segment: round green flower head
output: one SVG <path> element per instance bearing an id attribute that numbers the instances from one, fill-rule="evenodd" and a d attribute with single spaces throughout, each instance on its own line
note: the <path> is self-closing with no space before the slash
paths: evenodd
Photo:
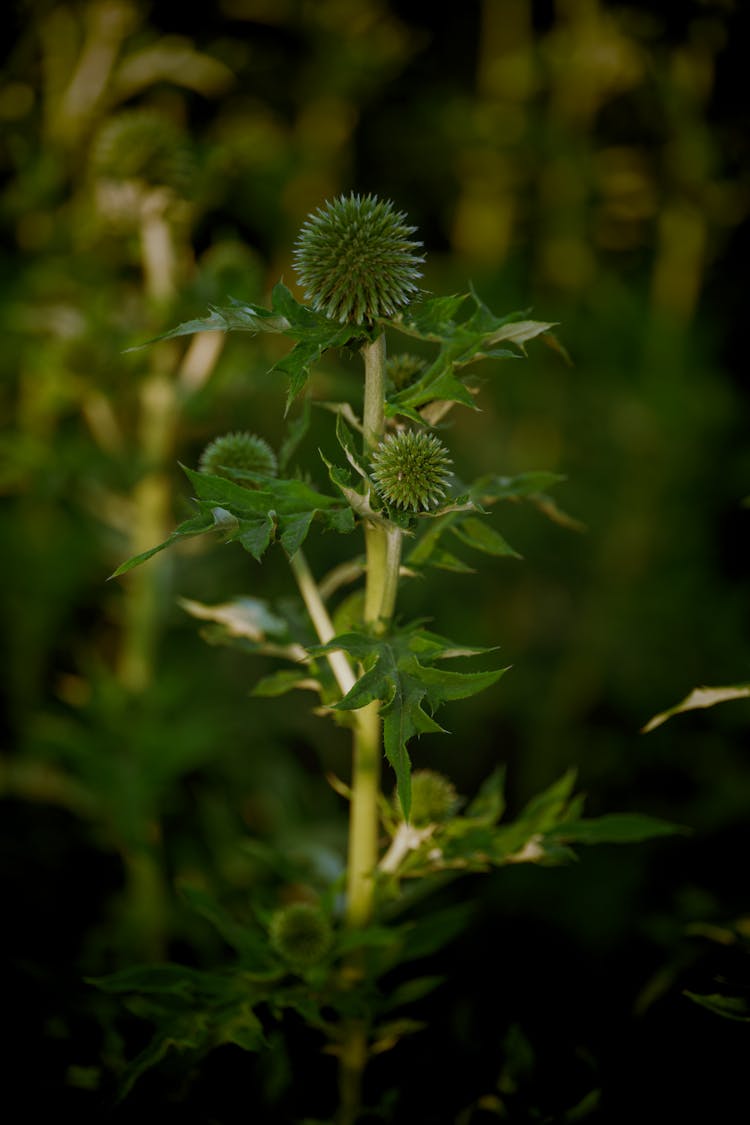
<path id="1" fill-rule="evenodd" d="M 388 358 L 386 362 L 386 376 L 396 391 L 400 391 L 411 385 L 426 369 L 426 362 L 418 356 L 408 353 L 400 353 Z"/>
<path id="2" fill-rule="evenodd" d="M 337 321 L 359 324 L 372 323 L 377 317 L 389 317 L 407 304 L 417 290 L 417 280 L 422 275 L 418 267 L 425 259 L 416 252 L 422 244 L 409 238 L 417 229 L 407 224 L 406 215 L 395 211 L 392 203 L 368 194 L 364 196 L 352 193 L 327 202 L 306 220 L 296 242 L 294 264 L 300 282 L 314 309 Z"/>
<path id="3" fill-rule="evenodd" d="M 273 477 L 277 476 L 277 462 L 275 454 L 268 443 L 263 439 L 248 432 L 237 432 L 224 435 L 213 440 L 204 450 L 201 456 L 199 466 L 200 471 L 244 483 L 250 483 L 242 480 L 243 473 L 253 473 Z"/>
<path id="4" fill-rule="evenodd" d="M 272 917 L 269 929 L 270 944 L 276 952 L 293 967 L 301 969 L 307 968 L 319 962 L 325 955 L 330 947 L 332 939 L 332 930 L 327 918 L 318 907 L 305 903 L 295 903 L 279 909 Z"/>
<path id="5" fill-rule="evenodd" d="M 421 826 L 444 821 L 456 811 L 459 801 L 457 792 L 452 782 L 442 774 L 428 769 L 414 771 L 411 776 L 412 796 L 410 822 L 416 826 Z M 400 812 L 400 804 L 397 797 L 395 802 L 396 812 Z"/>
<path id="6" fill-rule="evenodd" d="M 386 436 L 379 444 L 372 457 L 372 474 L 378 493 L 389 505 L 413 512 L 437 507 L 445 496 L 450 473 L 447 467 L 451 462 L 446 448 L 437 437 L 422 431 L 406 430 Z"/>
<path id="7" fill-rule="evenodd" d="M 97 139 L 93 152 L 94 171 L 100 176 L 114 180 L 140 180 L 152 186 L 169 187 L 181 194 L 186 193 L 193 176 L 193 160 L 186 137 L 176 124 L 164 115 L 149 109 L 135 109 L 122 112 L 105 123 Z"/>

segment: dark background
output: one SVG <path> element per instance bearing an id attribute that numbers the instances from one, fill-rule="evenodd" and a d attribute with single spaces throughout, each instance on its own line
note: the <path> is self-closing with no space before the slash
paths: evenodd
<path id="1" fill-rule="evenodd" d="M 186 1122 L 280 1121 L 330 1113 L 334 1074 L 313 1037 L 292 1022 L 269 1058 L 220 1049 L 193 1074 L 171 1059 L 114 1112 L 109 1105 L 111 1063 L 138 1046 L 142 1028 L 121 1023 L 82 978 L 158 955 L 205 964 L 224 954 L 181 907 L 173 889 L 182 877 L 203 879 L 229 901 L 275 893 L 274 877 L 242 847 L 250 839 L 333 866 L 341 862 L 345 812 L 321 774 L 347 772 L 347 740 L 294 696 L 285 707 L 247 697 L 265 662 L 205 646 L 175 598 L 282 597 L 291 589 L 280 550 L 261 569 L 237 548 L 192 549 L 128 582 L 105 584 L 143 527 L 144 479 L 159 482 L 165 533 L 187 510 L 187 489 L 175 462 L 195 464 L 206 440 L 229 429 L 252 429 L 279 444 L 285 388 L 267 374 L 276 344 L 237 335 L 226 340 L 211 375 L 154 439 L 142 423 L 159 373 L 174 381 L 183 348 L 124 353 L 127 347 L 232 296 L 265 302 L 279 276 L 292 286 L 291 247 L 305 214 L 341 191 L 376 192 L 407 212 L 426 248 L 425 290 L 443 294 L 474 286 L 493 310 L 529 309 L 555 323 L 572 365 L 537 343 L 524 363 L 486 366 L 480 413 L 458 412 L 446 437 L 462 477 L 550 468 L 568 477 L 555 498 L 588 529 L 580 534 L 519 505 L 494 521 L 524 560 L 479 560 L 473 577 L 440 572 L 402 589 L 399 610 L 465 642 L 498 646 L 513 670 L 496 689 L 444 713 L 451 736 L 416 743 L 414 764 L 442 769 L 468 797 L 498 761 L 507 762 L 510 810 L 574 765 L 592 813 L 637 809 L 690 827 L 688 838 L 586 852 L 572 869 L 512 869 L 455 884 L 445 900 L 473 902 L 472 926 L 426 967 L 448 981 L 420 1010 L 429 1027 L 372 1064 L 372 1101 L 393 1090 L 389 1121 L 488 1122 L 498 1079 L 515 1121 L 559 1120 L 594 1088 L 603 1091 L 592 1121 L 722 1119 L 742 1089 L 748 1030 L 692 1004 L 683 992 L 747 994 L 747 702 L 680 716 L 646 736 L 639 728 L 698 685 L 747 681 L 749 468 L 744 312 L 749 190 L 745 19 L 732 0 L 674 5 L 489 0 L 446 6 L 376 0 L 313 3 L 228 0 L 218 5 L 16 4 L 8 9 L 2 119 L 2 460 L 3 754 L 0 767 L 7 973 L 13 993 L 11 1081 L 31 1117 L 53 1106 L 82 1120 L 135 1120 L 150 1110 Z M 165 220 L 175 253 L 171 284 L 161 292 L 144 256 L 144 205 L 166 186 Z M 116 131 L 122 112 L 149 107 L 164 124 L 159 160 Z M 313 392 L 321 400 L 350 395 L 357 362 L 326 357 Z M 318 535 L 308 552 L 318 574 L 340 559 L 344 541 Z M 307 467 L 332 440 L 330 416 L 316 410 Z M 114 182 L 129 192 L 119 204 L 101 185 Z M 124 655 L 136 644 L 139 676 Z"/>

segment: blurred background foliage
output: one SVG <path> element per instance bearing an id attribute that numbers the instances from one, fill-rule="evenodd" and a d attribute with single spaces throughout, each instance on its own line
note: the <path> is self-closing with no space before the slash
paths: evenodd
<path id="1" fill-rule="evenodd" d="M 17 1079 L 31 1109 L 47 1096 L 99 1121 L 103 1062 L 115 1061 L 124 1047 L 80 978 L 149 957 L 220 958 L 224 951 L 175 893 L 185 878 L 234 903 L 278 903 L 305 867 L 313 884 L 341 870 L 345 809 L 322 774 L 348 774 L 346 734 L 298 706 L 247 698 L 264 662 L 205 645 L 177 595 L 216 603 L 239 593 L 278 599 L 291 591 L 280 551 L 262 570 L 239 549 L 195 547 L 108 585 L 105 578 L 123 558 L 160 540 L 187 510 L 189 494 L 176 462 L 194 466 L 206 441 L 229 429 L 251 429 L 280 445 L 285 387 L 267 375 L 279 341 L 213 334 L 133 352 L 124 350 L 230 296 L 264 302 L 280 276 L 292 286 L 291 245 L 306 214 L 339 191 L 373 192 L 394 201 L 418 227 L 427 255 L 424 289 L 441 294 L 473 286 L 495 311 L 532 307 L 537 317 L 555 322 L 572 362 L 536 344 L 527 362 L 482 370 L 481 413 L 457 413 L 446 438 L 462 477 L 550 468 L 567 476 L 557 499 L 586 531 L 547 522 L 522 506 L 502 513 L 501 530 L 524 558 L 404 586 L 399 609 L 469 643 L 499 644 L 514 669 L 499 688 L 445 713 L 452 737 L 416 743 L 414 763 L 443 769 L 468 796 L 499 759 L 508 763 L 512 806 L 576 764 L 593 813 L 635 808 L 690 825 L 692 839 L 588 857 L 573 871 L 504 871 L 468 886 L 477 901 L 473 928 L 437 960 L 451 975 L 425 1033 L 381 1063 L 380 1088 L 399 1087 L 392 1120 L 483 1122 L 504 1098 L 517 1120 L 563 1120 L 563 1110 L 600 1087 L 602 1121 L 631 1120 L 644 1098 L 671 1109 L 731 1089 L 744 1031 L 690 1005 L 681 990 L 710 991 L 721 976 L 748 978 L 741 924 L 749 903 L 731 868 L 748 844 L 747 704 L 684 716 L 643 737 L 640 726 L 697 684 L 747 679 L 750 456 L 743 309 L 750 183 L 741 3 L 695 0 L 679 6 L 575 0 L 474 0 L 441 8 L 415 0 L 230 0 L 199 6 L 112 0 L 9 5 L 1 89 L 2 511 L 3 740 L 0 773 L 11 970 L 19 986 Z M 195 1121 L 239 1122 L 238 1091 L 274 1122 L 299 1111 L 287 1075 L 316 1072 L 300 1029 L 264 1063 L 219 1053 L 190 1090 Z M 313 391 L 319 401 L 357 395 L 358 362 L 326 356 Z M 117 1116 L 180 1103 L 184 1086 L 156 1079 Z M 316 449 L 332 447 L 332 415 L 315 409 L 306 467 L 322 481 Z M 339 561 L 342 540 L 319 536 L 308 552 L 318 574 Z"/>

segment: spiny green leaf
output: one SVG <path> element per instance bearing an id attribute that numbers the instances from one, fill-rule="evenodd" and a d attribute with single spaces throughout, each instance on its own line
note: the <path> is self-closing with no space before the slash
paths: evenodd
<path id="1" fill-rule="evenodd" d="M 552 834 L 555 838 L 567 843 L 591 844 L 608 843 L 635 843 L 658 837 L 685 833 L 688 829 L 660 819 L 639 813 L 607 814 L 597 818 L 568 820 L 554 828 Z"/>
<path id="2" fill-rule="evenodd" d="M 505 765 L 497 767 L 483 782 L 477 794 L 466 809 L 465 818 L 491 825 L 498 823 L 502 816 L 505 809 L 505 798 L 504 794 L 505 778 Z"/>
<path id="3" fill-rule="evenodd" d="M 185 521 L 176 528 L 166 540 L 154 547 L 128 559 L 119 566 L 109 578 L 114 578 L 123 575 L 135 567 L 145 562 L 161 551 L 169 547 L 182 538 L 195 536 L 219 529 L 211 512 L 202 511 L 201 513 Z"/>
<path id="4" fill-rule="evenodd" d="M 304 541 L 315 518 L 319 519 L 326 528 L 345 534 L 355 527 L 352 510 L 338 498 L 322 494 L 303 481 L 291 479 L 264 478 L 260 488 L 250 489 L 225 478 L 195 471 L 182 466 L 194 489 L 200 514 L 182 524 L 161 544 L 123 563 L 112 577 L 119 575 L 144 562 L 182 537 L 218 531 L 223 533 L 225 542 L 237 541 L 259 561 L 271 543 L 277 538 L 289 557 L 293 556 Z"/>
<path id="5" fill-rule="evenodd" d="M 477 517 L 468 517 L 456 523 L 451 529 L 452 533 L 463 543 L 485 553 L 498 557 L 511 557 L 519 559 L 523 557 L 511 547 L 500 533 L 495 530 L 491 525 Z"/>
<path id="6" fill-rule="evenodd" d="M 745 998 L 728 996 L 724 996 L 720 994 L 699 994 L 685 990 L 684 995 L 696 1003 L 717 1015 L 740 1022 L 750 1022 L 750 1006 Z"/>
<path id="7" fill-rule="evenodd" d="M 262 697 L 277 697 L 296 689 L 320 691 L 321 684 L 304 671 L 292 669 L 283 669 L 262 678 L 254 686 L 251 695 Z"/>
<path id="8" fill-rule="evenodd" d="M 471 495 L 482 504 L 489 504 L 496 501 L 525 499 L 537 494 L 546 492 L 549 488 L 567 479 L 562 475 L 547 471 L 530 471 L 510 477 L 495 475 L 486 475 L 475 481 L 471 488 Z"/>
<path id="9" fill-rule="evenodd" d="M 245 304 L 230 298 L 231 305 L 225 307 L 209 306 L 210 312 L 208 317 L 193 319 L 126 351 L 134 351 L 154 343 L 200 332 L 211 331 L 246 331 L 254 334 L 261 332 L 284 334 L 289 330 L 290 325 L 286 318 L 276 312 L 251 304 Z"/>
<path id="10" fill-rule="evenodd" d="M 690 710 L 707 708 L 723 702 L 750 697 L 750 684 L 744 683 L 730 686 L 718 687 L 708 687 L 704 686 L 693 689 L 688 696 L 675 706 L 654 716 L 642 729 L 643 733 L 649 732 L 662 724 L 673 716 Z"/>
<path id="11" fill-rule="evenodd" d="M 354 632 L 338 636 L 326 645 L 310 650 L 315 655 L 342 649 L 355 659 L 364 660 L 367 669 L 350 691 L 336 706 L 338 710 L 356 710 L 375 700 L 380 700 L 384 727 L 385 753 L 396 774 L 398 795 L 405 817 L 408 821 L 411 801 L 411 766 L 406 744 L 417 734 L 443 731 L 432 716 L 443 702 L 468 697 L 493 685 L 507 669 L 470 673 L 451 672 L 433 666 L 435 660 L 457 655 L 471 655 L 474 650 L 464 648 L 434 634 L 424 633 L 413 626 L 381 638 Z"/>
<path id="12" fill-rule="evenodd" d="M 268 955 L 267 943 L 263 935 L 233 918 L 208 892 L 202 889 L 184 884 L 179 887 L 181 895 L 193 910 L 211 924 L 225 941 L 254 967 L 264 969 L 270 967 L 271 961 Z"/>
<path id="13" fill-rule="evenodd" d="M 441 344 L 438 355 L 421 376 L 406 388 L 389 396 L 387 412 L 393 414 L 415 411 L 434 400 L 459 403 L 476 410 L 475 398 L 459 374 L 460 369 L 476 360 L 488 358 L 518 358 L 518 352 L 497 347 L 504 342 L 512 344 L 523 354 L 526 342 L 552 329 L 553 324 L 528 320 L 525 313 L 513 313 L 503 317 L 496 317 L 472 290 L 470 295 L 476 308 L 462 321 L 453 319 L 469 295 L 438 299 L 411 308 L 391 322 L 393 327 L 407 335 Z"/>
<path id="14" fill-rule="evenodd" d="M 287 435 L 283 441 L 279 452 L 278 463 L 280 473 L 284 473 L 309 428 L 311 416 L 311 407 L 309 395 L 305 397 L 301 414 L 287 425 Z"/>

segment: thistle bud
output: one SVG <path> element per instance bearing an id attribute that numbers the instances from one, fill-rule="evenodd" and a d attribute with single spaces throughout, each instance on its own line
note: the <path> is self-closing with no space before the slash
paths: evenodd
<path id="1" fill-rule="evenodd" d="M 408 353 L 400 353 L 386 359 L 386 375 L 390 383 L 396 391 L 400 391 L 412 385 L 426 369 L 427 363 L 418 356 Z"/>
<path id="2" fill-rule="evenodd" d="M 434 435 L 419 431 L 408 430 L 385 436 L 376 449 L 372 458 L 372 475 L 378 493 L 387 504 L 407 511 L 416 512 L 423 509 L 427 511 L 438 506 L 445 496 L 450 474 L 448 467 L 451 463 L 447 449 Z"/>
<path id="3" fill-rule="evenodd" d="M 372 195 L 361 196 L 353 193 L 328 202 L 305 221 L 296 243 L 294 261 L 299 280 L 314 309 L 337 321 L 358 324 L 372 323 L 377 317 L 389 317 L 406 305 L 417 290 L 416 281 L 422 275 L 418 267 L 425 259 L 415 252 L 423 244 L 410 239 L 416 228 L 407 224 L 405 214 L 395 211 L 391 202 L 383 201 Z"/>
<path id="4" fill-rule="evenodd" d="M 242 479 L 243 473 L 253 473 L 274 478 L 277 474 L 277 462 L 275 454 L 268 443 L 263 439 L 248 432 L 236 432 L 224 435 L 213 440 L 204 450 L 201 456 L 199 466 L 200 471 L 246 484 L 252 483 Z"/>
<path id="5" fill-rule="evenodd" d="M 307 903 L 295 903 L 279 909 L 271 919 L 269 934 L 271 946 L 292 968 L 303 969 L 308 968 L 319 962 L 325 955 L 330 947 L 332 939 L 332 930 L 327 918 L 319 908 Z"/>
<path id="6" fill-rule="evenodd" d="M 445 776 L 435 771 L 424 769 L 414 771 L 411 777 L 412 795 L 410 817 L 410 822 L 417 827 L 444 821 L 456 811 L 459 803 L 459 798 L 453 783 Z M 400 815 L 400 804 L 396 798 L 396 811 Z"/>

